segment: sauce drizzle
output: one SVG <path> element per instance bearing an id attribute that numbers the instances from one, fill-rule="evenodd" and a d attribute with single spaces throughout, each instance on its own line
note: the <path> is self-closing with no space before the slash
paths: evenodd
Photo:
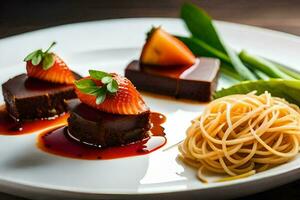
<path id="1" fill-rule="evenodd" d="M 166 121 L 166 117 L 159 113 L 151 113 L 150 118 L 152 124 L 152 128 L 150 130 L 150 135 L 149 137 L 137 142 L 122 146 L 105 148 L 103 149 L 83 144 L 76 141 L 69 136 L 67 126 L 62 127 L 52 131 L 40 134 L 37 139 L 37 144 L 38 148 L 45 152 L 65 157 L 81 159 L 89 160 L 112 159 L 128 157 L 148 154 L 162 147 L 167 141 L 165 137 L 164 128 L 159 126 Z"/>
<path id="2" fill-rule="evenodd" d="M 43 119 L 45 120 L 39 119 L 31 121 L 15 121 L 8 113 L 4 105 L 3 105 L 1 106 L 0 107 L 0 135 L 14 136 L 17 135 L 29 134 L 31 133 L 49 131 L 67 124 L 67 119 L 69 116 L 69 114 L 65 114 L 54 119 Z"/>

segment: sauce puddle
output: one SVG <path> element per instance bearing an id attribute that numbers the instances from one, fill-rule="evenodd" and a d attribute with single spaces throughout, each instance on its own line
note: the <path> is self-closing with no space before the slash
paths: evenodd
<path id="1" fill-rule="evenodd" d="M 165 116 L 159 113 L 151 113 L 150 120 L 152 124 L 152 128 L 150 130 L 150 136 L 149 137 L 137 142 L 122 146 L 105 148 L 103 149 L 83 144 L 76 141 L 69 136 L 67 126 L 62 127 L 52 131 L 40 134 L 37 139 L 37 146 L 42 150 L 49 153 L 65 157 L 81 159 L 90 160 L 108 159 L 112 159 L 128 157 L 148 154 L 160 148 L 165 145 L 167 140 L 165 137 L 164 128 L 159 126 L 166 121 Z"/>
<path id="2" fill-rule="evenodd" d="M 65 114 L 54 119 L 50 119 L 27 121 L 20 121 L 18 122 L 13 119 L 8 113 L 4 105 L 3 104 L 0 108 L 0 135 L 6 135 L 11 136 L 27 134 L 34 133 L 34 132 L 49 131 L 67 124 L 67 119 L 69 116 L 69 114 Z"/>

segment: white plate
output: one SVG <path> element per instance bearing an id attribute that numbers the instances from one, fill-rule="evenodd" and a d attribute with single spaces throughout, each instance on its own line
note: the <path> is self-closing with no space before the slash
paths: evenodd
<path id="1" fill-rule="evenodd" d="M 200 113 L 203 108 L 202 104 L 190 104 L 179 101 L 170 101 L 144 96 L 151 109 L 166 114 L 168 120 L 165 125 L 168 139 L 168 144 L 164 148 L 149 155 L 121 159 L 93 161 L 70 159 L 45 153 L 36 148 L 35 143 L 36 134 L 17 136 L 0 136 L 0 191 L 35 199 L 41 199 L 57 197 L 74 199 L 79 198 L 91 199 L 100 198 L 151 198 L 159 196 L 161 198 L 186 198 L 190 197 L 205 198 L 230 198 L 254 193 L 292 181 L 299 177 L 300 158 L 283 165 L 247 178 L 230 182 L 203 184 L 197 180 L 194 170 L 184 165 L 176 159 L 177 153 L 177 147 L 164 151 L 162 150 L 183 138 L 191 119 Z M 4 82 L 8 78 L 25 71 L 23 57 L 33 50 L 42 47 L 47 47 L 53 40 L 58 42 L 55 51 L 76 71 L 85 75 L 90 68 L 122 73 L 127 63 L 139 57 L 140 49 L 144 42 L 146 33 L 152 25 L 161 25 L 170 32 L 176 34 L 187 34 L 182 22 L 177 19 L 155 18 L 128 19 L 99 21 L 85 23 L 73 24 L 46 29 L 11 37 L 0 40 L 0 64 L 1 68 L 0 81 Z M 300 65 L 299 53 L 300 49 L 300 38 L 291 35 L 254 27 L 222 22 L 217 22 L 217 27 L 228 43 L 237 50 L 244 48 L 255 53 L 288 65 L 295 68 Z M 222 80 L 220 86 L 226 86 L 226 81 Z"/>

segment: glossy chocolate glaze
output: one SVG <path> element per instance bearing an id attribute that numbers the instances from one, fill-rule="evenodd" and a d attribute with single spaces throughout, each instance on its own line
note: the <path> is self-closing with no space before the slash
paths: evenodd
<path id="1" fill-rule="evenodd" d="M 76 95 L 74 91 L 73 85 L 58 84 L 29 77 L 25 74 L 21 74 L 10 79 L 2 85 L 2 89 L 4 98 L 6 105 L 7 110 L 12 117 L 16 120 L 29 120 L 52 117 L 56 115 L 59 115 L 67 111 L 64 102 L 65 99 L 69 99 L 76 98 Z M 74 73 L 75 77 L 78 79 L 80 76 Z"/>
<path id="2" fill-rule="evenodd" d="M 137 115 L 121 115 L 108 113 L 97 110 L 87 105 L 82 103 L 78 100 L 71 100 L 66 102 L 70 111 L 70 116 L 68 120 L 69 130 L 70 136 L 79 141 L 88 144 L 101 147 L 118 146 L 140 140 L 148 136 L 148 131 L 151 127 L 150 120 L 150 111 L 145 112 Z"/>
<path id="3" fill-rule="evenodd" d="M 219 72 L 219 67 L 220 63 L 218 59 L 208 58 L 200 57 L 202 58 L 197 58 L 195 64 L 191 66 L 155 66 L 142 64 L 136 60 L 131 62 L 127 67 L 125 71 L 125 76 L 133 82 L 137 89 L 170 96 L 174 96 L 178 98 L 183 98 L 196 100 L 203 101 L 207 101 L 211 100 L 212 93 L 216 89 Z"/>
<path id="4" fill-rule="evenodd" d="M 30 98 L 46 94 L 54 94 L 59 93 L 63 91 L 67 91 L 71 89 L 73 89 L 73 85 L 69 85 L 57 84 L 45 81 L 40 80 L 35 78 L 30 78 L 25 74 L 20 74 L 9 80 L 3 84 L 3 88 L 4 88 L 9 91 L 16 98 Z"/>

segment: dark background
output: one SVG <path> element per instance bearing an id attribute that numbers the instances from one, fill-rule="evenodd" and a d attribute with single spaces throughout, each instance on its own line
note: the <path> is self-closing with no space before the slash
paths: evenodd
<path id="1" fill-rule="evenodd" d="M 50 0 L 24 0 L 22 1 L 9 0 L 0 2 L 0 38 L 47 27 L 77 22 L 115 18 L 138 17 L 178 17 L 180 6 L 185 1 L 179 0 L 84 0 Z M 215 19 L 246 24 L 259 26 L 295 34 L 300 36 L 300 0 L 201 0 L 197 1 L 193 0 L 191 1 L 202 7 Z M 244 198 L 242 199 L 251 200 L 249 199 L 263 200 L 270 199 L 274 200 L 281 199 L 300 199 L 300 180 L 296 182 L 258 194 Z M 0 194 L 0 199 L 16 200 L 21 198 L 10 196 L 4 194 Z"/>
<path id="2" fill-rule="evenodd" d="M 0 38 L 24 32 L 57 25 L 84 21 L 114 18 L 137 17 L 177 17 L 181 5 L 184 0 L 90 0 L 25 0 L 21 1 L 9 0 L 5 0 L 0 2 Z M 265 27 L 278 30 L 300 35 L 300 0 L 197 0 L 199 1 L 191 0 L 195 3 L 204 8 L 216 19 L 253 25 Z"/>

